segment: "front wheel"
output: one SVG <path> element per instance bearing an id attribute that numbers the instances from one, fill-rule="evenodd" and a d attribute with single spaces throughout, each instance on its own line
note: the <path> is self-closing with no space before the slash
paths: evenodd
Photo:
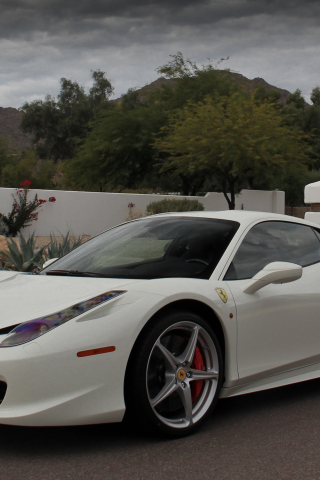
<path id="1" fill-rule="evenodd" d="M 129 414 L 142 424 L 172 436 L 182 436 L 193 432 L 210 415 L 215 405 L 220 393 L 222 379 L 222 357 L 220 347 L 216 337 L 209 324 L 199 316 L 188 312 L 174 312 L 159 318 L 147 328 L 137 343 L 131 356 L 126 378 L 125 396 Z"/>

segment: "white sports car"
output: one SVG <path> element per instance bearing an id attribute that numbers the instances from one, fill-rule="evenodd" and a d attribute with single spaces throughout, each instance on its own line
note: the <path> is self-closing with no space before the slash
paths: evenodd
<path id="1" fill-rule="evenodd" d="M 73 425 L 120 422 L 124 416 L 166 434 L 177 436 L 192 432 L 210 415 L 219 397 L 228 397 L 320 377 L 320 228 L 315 224 L 292 217 L 260 212 L 225 211 L 163 214 L 126 223 L 104 232 L 48 266 L 38 276 L 7 271 L 0 271 L 0 423 L 27 426 Z"/>

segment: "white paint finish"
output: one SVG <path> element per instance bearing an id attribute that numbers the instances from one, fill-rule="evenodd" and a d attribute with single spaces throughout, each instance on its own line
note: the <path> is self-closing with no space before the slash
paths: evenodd
<path id="1" fill-rule="evenodd" d="M 48 333 L 36 339 L 42 350 L 41 354 L 26 356 L 23 346 L 0 349 L 1 376 L 8 384 L 8 390 L 5 399 L 0 407 L 0 423 L 24 425 L 66 425 L 111 422 L 121 421 L 125 410 L 123 391 L 124 376 L 129 354 L 136 337 L 137 320 L 141 321 L 141 309 L 147 313 L 151 306 L 156 305 L 155 296 L 144 294 L 143 302 L 136 301 L 136 304 L 124 304 L 122 309 L 107 315 L 108 301 L 97 317 L 85 320 L 86 314 L 82 315 L 82 321 L 73 319 Z M 77 357 L 77 352 L 106 346 L 116 346 L 115 352 L 81 358 Z"/>
<path id="2" fill-rule="evenodd" d="M 302 267 L 298 265 L 292 263 L 286 262 L 273 262 L 265 266 L 260 272 L 259 272 L 247 283 L 243 289 L 243 292 L 247 294 L 253 294 L 265 286 L 271 283 L 288 283 L 294 281 L 298 279 L 302 276 Z"/>
<path id="3" fill-rule="evenodd" d="M 1 283 L 0 294 L 1 313 L 0 320 L 0 328 L 2 328 L 33 319 L 58 312 L 75 304 L 84 301 L 111 290 L 122 290 L 129 283 L 140 282 L 137 280 L 109 279 L 78 277 L 68 277 L 37 275 L 16 275 L 12 280 Z M 118 301 L 116 300 L 121 297 L 117 297 L 110 302 Z M 19 301 L 17 301 L 17 292 L 19 292 Z M 0 280 L 2 275 L 0 271 Z"/>
<path id="4" fill-rule="evenodd" d="M 178 279 L 158 279 L 133 283 L 122 286 L 128 293 L 92 310 L 37 338 L 37 342 L 42 350 L 42 354 L 25 354 L 24 346 L 0 349 L 1 377 L 8 382 L 8 391 L 4 401 L 0 408 L 0 423 L 20 425 L 67 425 L 121 421 L 124 412 L 123 383 L 127 361 L 133 345 L 142 328 L 152 315 L 165 305 L 181 298 L 191 298 L 204 302 L 215 308 L 218 316 L 222 320 L 227 340 L 226 344 L 227 356 L 227 375 L 235 380 L 226 384 L 234 386 L 238 378 L 236 359 L 236 321 L 229 318 L 229 312 L 236 313 L 231 294 L 227 304 L 223 303 L 216 293 L 215 287 L 222 286 L 208 280 Z M 101 285 L 106 279 L 78 278 L 84 282 L 74 282 L 77 278 L 64 277 L 24 276 L 24 279 L 32 281 L 33 287 L 41 291 L 42 307 L 48 309 L 46 303 L 51 302 L 52 292 L 59 286 L 57 281 L 62 280 L 61 292 L 65 291 L 70 293 L 70 302 L 74 302 L 76 290 L 81 298 L 86 290 L 92 290 L 94 284 L 97 294 L 106 289 Z M 116 351 L 109 354 L 80 358 L 76 356 L 77 352 L 112 345 L 116 345 Z M 28 296 L 26 288 L 21 288 L 22 296 L 21 308 Z M 0 291 L 4 298 L 8 295 L 8 291 L 4 292 Z M 29 318 L 32 305 L 28 303 Z"/>
<path id="5" fill-rule="evenodd" d="M 145 292 L 163 295 L 163 299 L 161 299 L 151 313 L 154 314 L 161 308 L 176 301 L 183 300 L 196 300 L 209 306 L 219 319 L 224 333 L 225 341 L 225 385 L 230 386 L 238 383 L 238 371 L 236 354 L 237 344 L 237 333 L 236 310 L 234 301 L 230 290 L 226 282 L 217 281 L 213 279 L 208 280 L 181 278 L 169 278 L 165 279 L 156 279 L 147 281 L 140 284 L 137 283 L 130 286 L 130 293 L 136 292 L 142 294 Z M 216 292 L 216 288 L 221 288 L 225 289 L 228 295 L 228 299 L 227 304 L 223 302 Z M 233 318 L 229 318 L 232 312 Z M 143 324 L 138 328 L 142 328 Z"/>
<path id="6" fill-rule="evenodd" d="M 314 182 L 305 186 L 304 193 L 304 202 L 308 204 L 319 203 L 320 203 L 320 181 L 316 182 Z"/>
<path id="7" fill-rule="evenodd" d="M 320 362 L 306 367 L 296 369 L 260 380 L 239 385 L 229 388 L 222 388 L 220 398 L 224 398 L 256 392 L 283 386 L 315 379 L 320 377 Z"/>
<path id="8" fill-rule="evenodd" d="M 320 330 L 320 286 L 319 282 L 320 272 L 320 264 L 303 268 L 303 277 L 290 283 L 268 285 L 252 295 L 244 294 L 243 289 L 248 280 L 237 280 L 227 282 L 235 300 L 237 308 L 238 334 L 238 366 L 240 379 L 239 383 L 243 383 L 315 363 L 320 361 L 320 350 L 319 346 Z"/>
<path id="9" fill-rule="evenodd" d="M 73 235 L 89 235 L 93 236 L 103 231 L 126 221 L 130 210 L 128 206 L 129 202 L 135 204 L 132 212 L 144 212 L 149 203 L 167 198 L 176 198 L 180 199 L 185 197 L 170 195 L 161 195 L 127 194 L 46 190 L 36 190 L 30 190 L 28 199 L 32 199 L 36 193 L 39 198 L 47 200 L 53 196 L 58 200 L 54 203 L 48 202 L 42 205 L 38 221 L 33 222 L 31 226 L 22 230 L 25 235 L 34 231 L 40 236 L 47 236 L 51 233 L 60 234 L 66 234 L 69 229 Z M 244 190 L 236 198 L 236 210 L 241 210 L 242 204 L 244 210 L 280 213 L 284 214 L 284 191 L 266 191 Z M 204 206 L 206 211 L 220 211 L 229 208 L 222 193 L 207 193 L 205 197 L 186 197 L 190 199 L 198 199 Z M 0 188 L 0 212 L 6 214 L 11 211 L 13 201 L 12 196 L 16 189 Z"/>
<path id="10" fill-rule="evenodd" d="M 34 355 L 40 354 L 42 350 L 40 346 L 40 345 L 35 342 L 31 343 L 29 343 L 24 346 L 24 350 L 27 354 Z"/>
<path id="11" fill-rule="evenodd" d="M 263 219 L 290 220 L 290 217 L 266 213 L 227 211 L 222 212 L 200 212 L 195 216 L 236 220 L 240 222 L 240 227 L 217 268 L 217 278 L 214 274 L 209 280 L 180 278 L 137 280 L 70 277 L 52 277 L 17 274 L 13 272 L 0 272 L 0 304 L 5 307 L 1 316 L 4 325 L 13 325 L 15 319 L 25 320 L 61 309 L 110 289 L 125 289 L 127 293 L 67 322 L 36 339 L 42 352 L 25 351 L 26 345 L 0 349 L 0 379 L 8 382 L 8 392 L 0 408 L 0 423 L 20 425 L 70 425 L 121 421 L 124 411 L 123 382 L 129 356 L 138 335 L 148 320 L 164 306 L 177 300 L 192 299 L 206 304 L 215 312 L 222 325 L 226 343 L 226 381 L 222 395 L 227 396 L 244 393 L 320 376 L 319 367 L 308 367 L 320 362 L 319 335 L 320 331 L 319 310 L 319 287 L 320 265 L 305 267 L 302 278 L 291 283 L 278 285 L 268 285 L 252 295 L 243 294 L 241 287 L 248 281 L 223 282 L 220 278 L 248 229 Z M 115 345 L 115 352 L 89 357 L 77 358 L 78 351 Z M 217 295 L 215 288 L 225 288 L 229 298 L 226 304 Z M 296 223 L 309 224 L 303 220 L 291 218 Z M 237 347 L 240 378 L 238 382 Z M 32 299 L 37 291 L 37 303 Z"/>

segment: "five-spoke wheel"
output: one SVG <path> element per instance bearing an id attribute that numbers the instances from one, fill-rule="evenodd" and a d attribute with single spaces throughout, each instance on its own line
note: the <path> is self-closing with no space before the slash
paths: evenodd
<path id="1" fill-rule="evenodd" d="M 215 335 L 210 326 L 200 317 L 190 312 L 175 312 L 161 318 L 156 324 L 151 324 L 141 339 L 136 349 L 136 358 L 133 358 L 129 375 L 137 378 L 134 383 L 129 379 L 127 383 L 131 385 L 132 392 L 127 391 L 126 400 L 135 404 L 135 413 L 140 419 L 144 418 L 148 425 L 175 436 L 180 436 L 192 432 L 211 413 L 217 400 L 221 386 L 222 374 L 222 359 L 219 345 Z"/>

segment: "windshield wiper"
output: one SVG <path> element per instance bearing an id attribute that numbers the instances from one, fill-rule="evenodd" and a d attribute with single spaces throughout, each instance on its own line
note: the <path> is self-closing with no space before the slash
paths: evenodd
<path id="1" fill-rule="evenodd" d="M 51 270 L 47 272 L 46 271 L 46 275 L 54 275 L 71 276 L 75 276 L 94 277 L 100 277 L 104 275 L 90 272 L 84 272 L 76 270 Z"/>

